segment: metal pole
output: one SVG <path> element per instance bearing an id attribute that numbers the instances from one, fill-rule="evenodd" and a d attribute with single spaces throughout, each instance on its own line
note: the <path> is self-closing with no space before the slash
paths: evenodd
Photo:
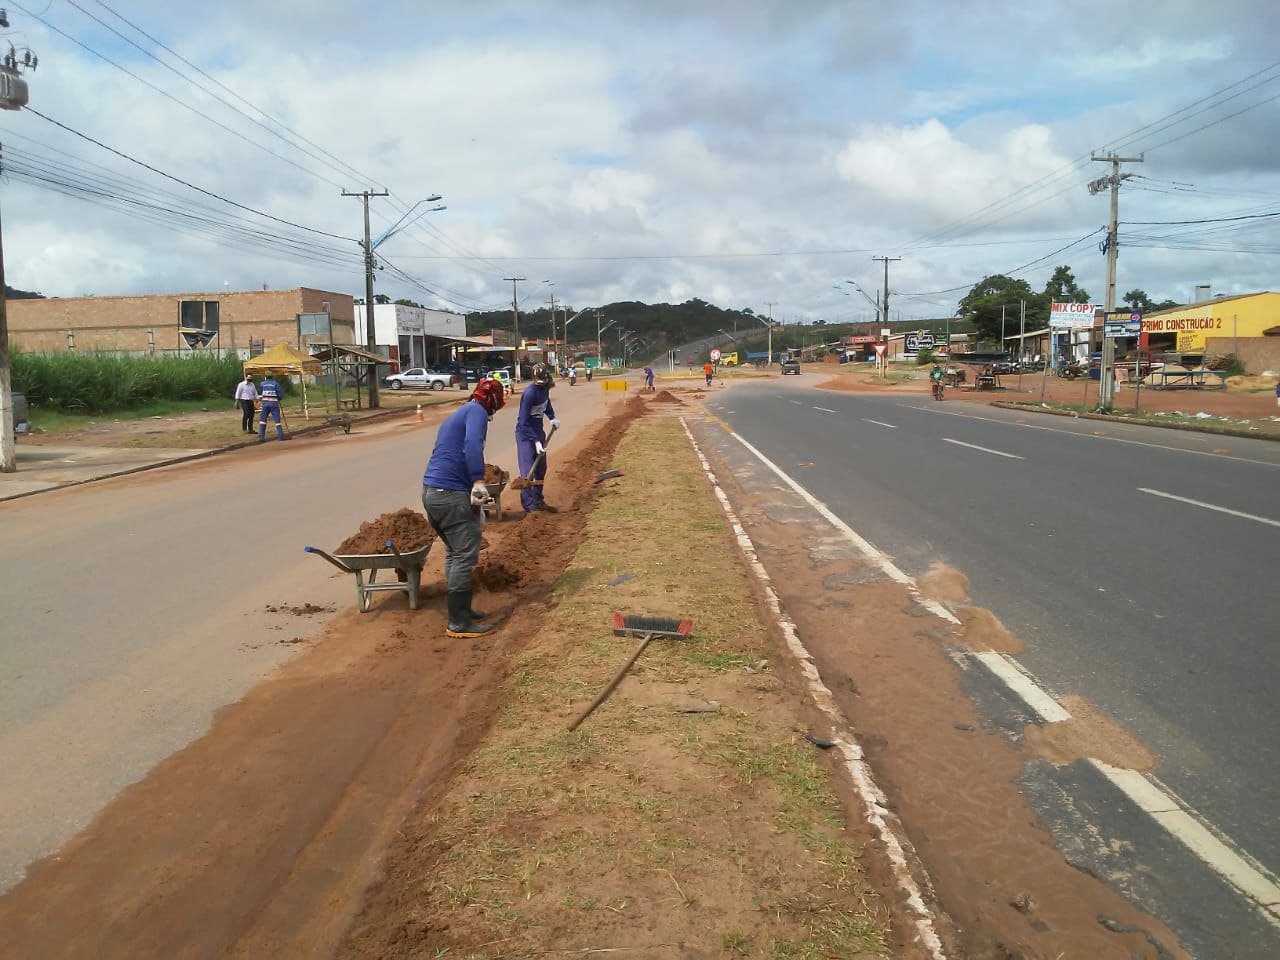
<path id="1" fill-rule="evenodd" d="M 375 196 L 389 196 L 388 190 L 351 192 L 343 190 L 341 196 L 353 196 L 362 198 L 364 235 L 363 247 L 365 256 L 366 288 L 365 304 L 366 310 L 366 347 L 372 355 L 376 353 L 376 334 L 374 312 L 373 276 L 375 263 L 370 232 L 369 199 Z M 368 390 L 369 409 L 377 409 L 380 405 L 378 386 L 377 365 L 375 361 L 370 367 Z"/>
<path id="2" fill-rule="evenodd" d="M 1025 355 L 1025 321 L 1026 317 L 1025 304 L 1025 300 L 1020 300 L 1020 337 L 1019 354 L 1018 377 L 1018 391 L 1022 392 L 1023 362 Z"/>
<path id="3" fill-rule="evenodd" d="M 521 343 L 519 329 L 519 323 L 517 289 L 517 283 L 526 279 L 523 277 L 508 277 L 503 279 L 513 283 L 513 297 L 512 301 L 513 319 L 513 333 L 516 355 L 516 362 L 517 370 L 515 373 L 517 379 L 520 379 L 519 367 Z"/>
<path id="4" fill-rule="evenodd" d="M 8 332 L 7 325 L 7 301 L 4 274 L 2 241 L 0 241 L 0 472 L 11 473 L 16 471 L 16 447 L 14 433 L 14 413 L 12 395 Z"/>

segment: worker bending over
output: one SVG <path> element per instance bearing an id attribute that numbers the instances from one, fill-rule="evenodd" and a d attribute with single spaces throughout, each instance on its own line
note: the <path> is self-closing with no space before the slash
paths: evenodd
<path id="1" fill-rule="evenodd" d="M 445 570 L 448 611 L 447 636 L 462 638 L 478 637 L 492 632 L 493 626 L 476 623 L 487 615 L 473 609 L 471 575 L 481 549 L 482 511 L 489 494 L 483 480 L 485 468 L 484 448 L 488 423 L 505 402 L 505 388 L 497 380 L 484 380 L 479 383 L 468 401 L 446 419 L 438 430 L 435 445 L 424 474 L 422 500 L 429 522 L 446 547 Z"/>
<path id="2" fill-rule="evenodd" d="M 550 420 L 553 430 L 559 427 L 549 395 L 554 382 L 551 369 L 541 364 L 535 371 L 533 382 L 523 391 L 515 429 L 519 473 L 532 481 L 521 492 L 521 503 L 526 512 L 542 511 L 556 512 L 555 508 L 545 504 L 543 486 L 547 470 L 545 447 L 547 439 L 544 430 L 544 417 Z M 536 463 L 537 467 L 532 477 L 528 476 Z"/>

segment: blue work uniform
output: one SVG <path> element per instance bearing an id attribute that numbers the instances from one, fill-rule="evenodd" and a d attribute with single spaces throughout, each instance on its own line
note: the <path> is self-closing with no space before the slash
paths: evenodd
<path id="1" fill-rule="evenodd" d="M 264 440 L 268 416 L 274 420 L 278 440 L 283 440 L 285 436 L 281 421 L 281 409 L 280 404 L 282 393 L 280 385 L 271 377 L 267 377 L 260 384 L 258 390 L 261 403 L 261 409 L 259 425 L 259 441 Z"/>
<path id="2" fill-rule="evenodd" d="M 471 573 L 477 562 L 482 542 L 481 519 L 471 503 L 470 491 L 475 481 L 484 479 L 484 451 L 489 415 L 480 402 L 468 401 L 451 414 L 438 429 L 434 447 L 424 472 L 422 502 L 430 524 L 445 545 L 444 571 L 447 589 L 451 592 L 468 592 L 471 588 Z"/>
<path id="3" fill-rule="evenodd" d="M 555 419 L 555 413 L 550 401 L 550 387 L 535 382 L 527 387 L 522 394 L 515 426 L 515 435 L 519 472 L 527 477 L 538 456 L 535 444 L 546 442 L 544 418 Z M 521 492 L 521 503 L 526 512 L 534 510 L 543 503 L 543 486 L 539 483 L 524 488 Z M 534 480 L 541 481 L 546 477 L 547 461 L 544 455 L 533 476 Z"/>

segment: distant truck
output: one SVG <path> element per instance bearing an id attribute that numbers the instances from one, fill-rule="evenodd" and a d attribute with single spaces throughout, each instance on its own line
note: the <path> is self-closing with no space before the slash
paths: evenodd
<path id="1" fill-rule="evenodd" d="M 729 366 L 735 366 L 739 365 L 739 356 L 738 352 L 732 352 L 730 353 L 722 354 L 720 362 L 722 365 Z"/>

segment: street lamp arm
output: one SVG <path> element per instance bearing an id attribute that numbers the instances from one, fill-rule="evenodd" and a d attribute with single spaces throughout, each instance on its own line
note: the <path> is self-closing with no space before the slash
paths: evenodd
<path id="1" fill-rule="evenodd" d="M 441 195 L 434 194 L 419 201 L 403 214 L 398 221 L 380 235 L 378 239 L 371 244 L 374 250 L 400 230 L 407 219 L 416 209 L 424 203 L 433 203 L 442 199 Z M 423 212 L 423 213 L 447 209 L 442 205 Z"/>

